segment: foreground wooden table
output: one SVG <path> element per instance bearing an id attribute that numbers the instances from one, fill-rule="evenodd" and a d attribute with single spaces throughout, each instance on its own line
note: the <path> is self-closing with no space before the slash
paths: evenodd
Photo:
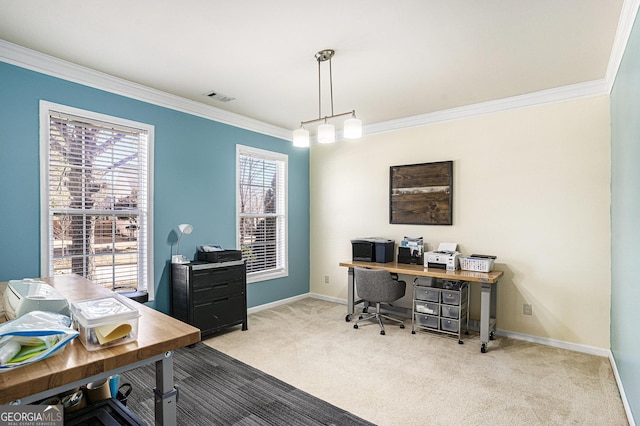
<path id="1" fill-rule="evenodd" d="M 96 351 L 87 351 L 83 345 L 77 338 L 71 341 L 62 352 L 32 365 L 21 367 L 11 371 L 0 373 L 0 404 L 16 403 L 25 404 L 55 395 L 69 389 L 153 362 L 156 363 L 156 388 L 154 392 L 156 424 L 176 425 L 176 390 L 173 384 L 173 350 L 196 343 L 200 340 L 200 330 L 141 304 L 132 301 L 140 313 L 137 341 Z M 39 279 L 50 284 L 66 296 L 69 302 L 101 297 L 112 293 L 98 286 L 90 281 L 76 275 L 60 275 L 55 277 Z"/>
<path id="2" fill-rule="evenodd" d="M 392 273 L 439 278 L 444 279 L 465 281 L 471 283 L 478 283 L 482 284 L 481 295 L 480 330 L 481 352 L 485 353 L 488 349 L 488 342 L 492 339 L 495 331 L 496 315 L 496 287 L 499 279 L 503 276 L 503 271 L 479 272 L 458 270 L 454 271 L 447 271 L 443 269 L 427 268 L 422 265 L 408 264 L 403 264 L 395 262 L 379 263 L 354 261 L 350 262 L 340 262 L 340 266 L 348 268 L 348 299 L 346 320 L 349 321 L 354 313 L 354 306 L 362 302 L 354 300 L 354 267 L 386 270 Z"/>

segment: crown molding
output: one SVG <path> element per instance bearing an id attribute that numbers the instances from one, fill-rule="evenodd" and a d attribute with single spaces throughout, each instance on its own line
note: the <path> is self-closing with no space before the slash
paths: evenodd
<path id="1" fill-rule="evenodd" d="M 4 40 L 0 40 L 0 60 L 7 63 L 37 72 L 130 98 L 209 119 L 236 127 L 286 140 L 291 140 L 291 131 L 286 129 L 207 105 L 154 89 L 75 64 L 10 43 Z"/>
<path id="2" fill-rule="evenodd" d="M 621 12 L 619 19 L 615 37 L 606 73 L 606 80 L 609 86 L 609 92 L 611 92 L 621 62 L 640 6 L 640 0 L 625 0 Z"/>
<path id="3" fill-rule="evenodd" d="M 362 134 L 370 134 L 386 132 L 460 119 L 509 110 L 531 107 L 545 104 L 562 102 L 596 96 L 609 94 L 608 83 L 604 80 L 605 79 L 576 84 L 497 100 L 484 102 L 465 106 L 387 121 L 364 126 Z"/>

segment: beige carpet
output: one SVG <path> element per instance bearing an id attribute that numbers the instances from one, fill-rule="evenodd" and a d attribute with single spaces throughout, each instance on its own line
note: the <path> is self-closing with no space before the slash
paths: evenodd
<path id="1" fill-rule="evenodd" d="M 628 425 L 610 364 L 606 358 L 500 337 L 491 342 L 488 353 L 481 354 L 478 334 L 472 334 L 459 346 L 456 338 L 424 332 L 411 335 L 411 322 L 407 319 L 405 330 L 390 324 L 386 326 L 386 335 L 382 337 L 376 324 L 362 326 L 357 330 L 344 320 L 347 306 L 310 298 L 249 315 L 249 330 L 242 331 L 237 327 L 205 341 L 208 345 L 320 398 L 379 425 Z"/>

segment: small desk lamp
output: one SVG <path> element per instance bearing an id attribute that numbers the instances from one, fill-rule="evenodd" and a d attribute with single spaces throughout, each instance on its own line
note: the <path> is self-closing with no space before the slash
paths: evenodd
<path id="1" fill-rule="evenodd" d="M 190 235 L 193 229 L 192 225 L 188 224 L 180 224 L 178 227 L 180 234 L 178 238 L 177 243 L 176 255 L 172 256 L 172 263 L 179 263 L 177 264 L 189 263 L 189 261 L 186 257 L 179 254 L 179 245 L 181 237 L 185 234 Z"/>

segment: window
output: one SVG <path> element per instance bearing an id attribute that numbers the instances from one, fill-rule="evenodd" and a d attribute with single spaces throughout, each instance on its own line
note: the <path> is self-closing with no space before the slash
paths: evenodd
<path id="1" fill-rule="evenodd" d="M 80 275 L 106 288 L 116 291 L 152 291 L 152 217 L 149 204 L 152 199 L 152 166 L 153 126 L 142 124 L 42 101 L 41 106 L 41 193 L 42 271 L 50 275 L 72 273 Z"/>
<path id="2" fill-rule="evenodd" d="M 288 158 L 286 155 L 237 145 L 237 240 L 247 267 L 247 282 L 261 281 L 288 275 L 287 246 L 287 169 Z"/>

